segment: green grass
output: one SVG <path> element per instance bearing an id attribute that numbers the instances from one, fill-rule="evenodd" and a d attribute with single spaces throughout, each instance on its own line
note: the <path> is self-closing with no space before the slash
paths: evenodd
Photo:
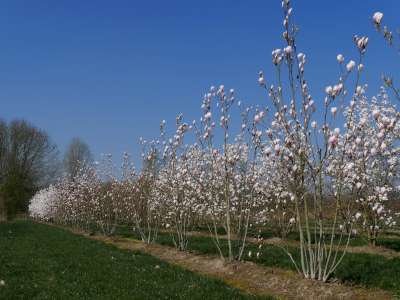
<path id="1" fill-rule="evenodd" d="M 400 238 L 389 238 L 385 236 L 390 233 L 384 233 L 377 239 L 377 245 L 400 252 Z M 267 228 L 257 228 L 250 228 L 248 234 L 249 237 L 255 237 L 259 236 L 265 239 L 276 237 L 276 234 L 271 230 Z M 364 235 L 360 235 L 350 237 L 349 245 L 354 247 L 355 246 L 368 246 L 368 240 Z M 296 230 L 288 233 L 286 239 L 293 241 L 299 241 L 299 234 Z M 122 226 L 119 230 L 124 235 L 128 236 L 132 236 L 132 230 L 126 227 Z M 343 244 L 346 242 L 347 236 L 343 236 L 340 242 L 339 235 L 335 236 L 333 241 L 335 245 L 339 243 Z M 203 227 L 197 227 L 192 230 L 202 232 L 208 234 L 209 232 L 207 228 Z M 217 230 L 218 234 L 222 235 L 226 234 L 225 230 L 220 226 Z M 327 233 L 329 234 L 325 234 L 325 240 L 330 243 L 331 234 Z M 400 232 L 391 232 L 390 235 L 395 236 L 400 236 Z M 314 241 L 314 237 L 312 234 L 312 242 Z"/>
<path id="2" fill-rule="evenodd" d="M 400 296 L 400 259 L 398 258 L 388 259 L 378 255 L 362 254 L 356 254 L 350 253 L 346 255 L 344 260 L 335 273 L 335 276 L 344 282 L 355 283 L 369 287 L 376 287 L 394 292 L 398 296 Z"/>
<path id="3" fill-rule="evenodd" d="M 400 296 L 400 258 L 394 258 L 390 259 L 379 255 L 351 253 L 347 253 L 344 258 L 341 265 L 337 269 L 333 276 L 342 282 L 351 285 L 355 284 L 373 288 L 379 288 L 389 290 Z M 286 253 L 280 247 L 271 245 L 263 245 L 261 250 L 258 249 L 257 245 L 248 243 L 245 251 L 245 255 L 244 259 L 269 267 L 278 267 L 295 271 L 295 267 Z M 218 255 L 218 252 L 210 237 L 196 236 L 191 236 L 189 239 L 188 250 L 196 253 Z M 171 238 L 168 234 L 163 233 L 159 235 L 157 243 L 169 246 L 173 246 Z M 300 260 L 298 248 L 290 247 L 289 250 L 298 264 Z M 225 254 L 227 253 L 227 244 L 226 240 L 221 240 L 222 249 Z M 248 251 L 252 251 L 252 257 L 248 257 Z M 260 255 L 258 259 L 254 255 L 260 251 Z M 125 232 L 125 236 L 129 236 L 128 232 Z M 133 233 L 130 233 L 131 238 Z"/>
<path id="4" fill-rule="evenodd" d="M 387 238 L 383 237 L 377 239 L 377 245 L 380 246 L 390 249 L 395 251 L 400 252 L 400 239 L 394 238 Z"/>
<path id="5" fill-rule="evenodd" d="M 256 299 L 256 297 L 245 295 L 217 280 L 195 274 L 178 267 L 172 266 L 153 257 L 142 253 L 119 249 L 113 246 L 96 241 L 90 240 L 61 229 L 25 221 L 19 221 L 14 223 L 0 224 L 0 280 L 5 280 L 5 286 L 0 286 L 0 299 L 7 299 Z"/>

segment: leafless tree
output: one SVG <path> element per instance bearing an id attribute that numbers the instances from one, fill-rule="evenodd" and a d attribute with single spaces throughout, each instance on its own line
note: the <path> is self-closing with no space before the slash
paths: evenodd
<path id="1" fill-rule="evenodd" d="M 6 158 L 8 149 L 8 128 L 6 123 L 2 120 L 0 120 L 0 186 L 2 185 L 5 179 L 6 169 Z M 6 220 L 6 214 L 5 201 L 4 197 L 0 194 L 0 222 Z"/>
<path id="2" fill-rule="evenodd" d="M 90 166 L 93 162 L 93 157 L 88 144 L 79 138 L 74 137 L 69 145 L 64 157 L 64 169 L 67 174 L 71 179 L 75 178 L 82 169 L 85 169 Z"/>
<path id="3" fill-rule="evenodd" d="M 14 120 L 8 125 L 4 122 L 0 122 L 0 200 L 0 208 L 3 207 L 1 216 L 5 214 L 5 207 L 8 214 L 26 211 L 28 204 L 30 198 L 37 189 L 44 187 L 52 182 L 57 177 L 58 171 L 58 151 L 56 146 L 51 141 L 46 132 L 23 120 Z"/>

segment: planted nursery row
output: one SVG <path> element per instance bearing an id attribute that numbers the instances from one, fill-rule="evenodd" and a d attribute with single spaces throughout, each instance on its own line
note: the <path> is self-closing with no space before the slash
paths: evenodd
<path id="1" fill-rule="evenodd" d="M 283 45 L 272 52 L 272 69 L 268 72 L 259 71 L 258 84 L 265 96 L 258 105 L 249 106 L 237 99 L 235 91 L 221 85 L 206 92 L 201 103 L 201 113 L 198 120 L 187 122 L 181 113 L 176 117 L 174 125 L 169 127 L 165 121 L 160 122 L 160 136 L 154 139 L 140 141 L 143 163 L 139 171 L 134 168 L 129 155 L 124 154 L 122 168 L 116 168 L 111 157 L 106 155 L 97 166 L 84 165 L 75 176 L 61 179 L 58 183 L 38 192 L 31 201 L 29 209 L 32 217 L 51 222 L 72 226 L 109 235 L 114 234 L 118 225 L 126 223 L 146 243 L 156 242 L 161 229 L 169 231 L 172 245 L 185 252 L 190 244 L 189 232 L 198 227 L 206 228 L 217 254 L 228 261 L 241 260 L 248 255 L 246 248 L 249 236 L 262 241 L 261 232 L 266 229 L 274 231 L 274 235 L 283 238 L 297 233 L 298 246 L 293 249 L 285 248 L 287 257 L 293 268 L 306 278 L 326 281 L 345 270 L 340 267 L 353 236 L 363 236 L 374 246 L 382 231 L 395 228 L 398 212 L 393 204 L 398 199 L 400 115 L 395 102 L 400 100 L 399 93 L 390 77 L 384 76 L 383 86 L 375 96 L 367 97 L 367 85 L 364 81 L 364 61 L 368 48 L 369 37 L 355 35 L 353 39 L 356 52 L 356 59 L 347 59 L 341 54 L 336 55 L 340 72 L 324 90 L 324 97 L 313 97 L 307 79 L 307 59 L 296 43 L 298 28 L 293 22 L 293 11 L 290 1 L 283 0 Z M 374 13 L 372 20 L 377 31 L 392 45 L 397 41 L 387 27 L 382 25 L 383 13 Z M 253 257 L 264 255 L 260 249 L 253 249 Z"/>

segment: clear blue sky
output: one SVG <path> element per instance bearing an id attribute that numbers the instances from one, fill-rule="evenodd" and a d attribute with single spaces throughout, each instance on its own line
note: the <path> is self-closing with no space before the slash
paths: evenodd
<path id="1" fill-rule="evenodd" d="M 240 99 L 247 103 L 265 103 L 266 100 L 257 84 L 257 74 L 260 69 L 265 69 L 267 80 L 271 70 L 270 51 L 281 46 L 282 18 L 280 0 L 220 1 L 171 1 L 99 0 L 93 1 L 71 0 L 3 0 L 0 4 L 0 118 L 24 118 L 47 131 L 62 151 L 72 137 L 79 136 L 88 142 L 95 154 L 108 153 L 118 156 L 125 150 L 137 156 L 139 151 L 137 142 L 140 136 L 157 137 L 160 120 L 165 119 L 172 123 L 176 114 L 183 112 L 189 120 L 199 117 L 201 97 L 209 86 L 223 84 L 236 90 Z M 370 41 L 366 63 L 367 70 L 365 79 L 370 83 L 369 93 L 375 94 L 381 73 L 386 70 L 399 78 L 400 57 L 385 46 L 381 38 L 373 29 L 370 19 L 373 12 L 379 10 L 385 13 L 384 21 L 391 25 L 400 27 L 400 0 L 342 0 L 338 1 L 293 0 L 296 23 L 300 26 L 299 49 L 308 55 L 307 75 L 316 100 L 321 99 L 324 87 L 334 81 L 338 73 L 336 54 L 343 53 L 348 60 L 357 56 L 352 41 L 352 34 L 369 35 Z"/>

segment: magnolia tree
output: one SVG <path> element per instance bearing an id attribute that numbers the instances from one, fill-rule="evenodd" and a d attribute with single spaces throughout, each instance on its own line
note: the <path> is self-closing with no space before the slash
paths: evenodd
<path id="1" fill-rule="evenodd" d="M 294 229 L 296 222 L 296 216 L 294 206 L 294 195 L 290 191 L 286 173 L 287 167 L 283 164 L 280 156 L 274 155 L 279 148 L 272 145 L 271 146 L 267 146 L 263 148 L 260 159 L 257 165 L 258 169 L 256 188 L 257 197 L 261 203 L 255 219 L 257 224 L 271 228 L 271 229 L 275 235 L 285 239 L 290 231 Z"/>
<path id="2" fill-rule="evenodd" d="M 240 101 L 236 101 L 233 90 L 226 91 L 222 85 L 218 88 L 212 87 L 204 97 L 202 105 L 202 116 L 199 123 L 194 122 L 193 126 L 197 142 L 192 148 L 196 161 L 192 163 L 195 168 L 190 171 L 195 184 L 200 208 L 199 213 L 206 222 L 211 235 L 221 257 L 225 257 L 222 248 L 221 235 L 219 230 L 221 226 L 226 234 L 227 250 L 226 258 L 230 261 L 235 259 L 240 260 L 243 255 L 250 226 L 254 220 L 254 216 L 258 206 L 256 197 L 257 173 L 256 161 L 261 148 L 260 139 L 261 134 L 256 125 L 256 120 L 263 118 L 264 112 L 257 109 L 243 108 Z M 234 114 L 239 116 L 242 121 L 240 126 L 235 125 L 233 121 Z M 250 116 L 255 113 L 254 119 Z M 238 133 L 234 134 L 235 129 Z"/>
<path id="3" fill-rule="evenodd" d="M 399 165 L 399 154 L 400 148 L 396 145 L 399 135 L 398 117 L 400 116 L 395 107 L 388 102 L 388 97 L 384 89 L 379 96 L 368 101 L 361 88 L 356 101 L 352 101 L 346 110 L 345 133 L 340 137 L 336 147 L 336 151 L 328 165 L 328 171 L 333 179 L 333 186 L 340 186 L 341 193 L 348 197 L 342 197 L 339 204 L 342 211 L 344 219 L 353 217 L 346 212 L 357 211 L 353 220 L 360 224 L 367 234 L 369 240 L 374 246 L 379 232 L 385 228 L 396 225 L 391 210 L 386 208 L 385 203 L 396 182 Z M 342 224 L 343 228 L 349 224 Z"/>
<path id="4" fill-rule="evenodd" d="M 116 178 L 113 173 L 113 168 L 110 156 L 105 156 L 102 163 L 97 169 L 91 168 L 81 169 L 76 175 L 71 178 L 67 177 L 62 179 L 55 185 L 47 189 L 40 191 L 31 201 L 31 215 L 39 217 L 45 220 L 51 220 L 58 223 L 76 227 L 86 230 L 91 231 L 96 228 L 106 235 L 114 234 L 117 224 L 122 222 L 129 217 L 129 213 L 132 209 L 128 205 L 127 196 L 131 191 L 127 188 L 125 179 L 121 181 Z M 55 197 L 44 197 L 43 195 L 50 195 L 51 191 Z"/>
<path id="5" fill-rule="evenodd" d="M 398 44 L 398 40 L 400 36 L 400 32 L 397 28 L 397 37 L 393 32 L 388 26 L 383 24 L 383 18 L 384 16 L 382 12 L 375 12 L 372 17 L 373 24 L 377 30 L 383 37 L 390 47 L 394 47 L 400 54 L 400 45 Z M 383 78 L 384 83 L 393 93 L 398 100 L 400 100 L 400 90 L 396 85 L 393 78 L 387 75 L 384 75 Z"/>
<path id="6" fill-rule="evenodd" d="M 79 173 L 72 181 L 66 178 L 61 180 L 56 186 L 60 199 L 57 209 L 56 218 L 53 220 L 58 223 L 76 227 L 81 229 L 90 230 L 95 221 L 95 216 L 93 212 L 93 207 L 96 203 L 97 199 L 97 195 L 98 179 L 94 171 L 91 169 Z"/>
<path id="7" fill-rule="evenodd" d="M 348 190 L 352 190 L 347 181 L 350 175 L 344 171 L 354 171 L 345 163 L 346 156 L 352 161 L 353 154 L 348 147 L 354 106 L 359 102 L 364 90 L 360 83 L 361 74 L 364 67 L 362 63 L 368 43 L 368 37 L 353 36 L 359 55 L 358 62 L 351 60 L 345 63 L 343 55 L 338 55 L 337 60 L 341 67 L 342 73 L 336 83 L 325 88 L 326 96 L 322 106 L 317 106 L 310 92 L 305 75 L 306 55 L 298 51 L 296 40 L 297 28 L 292 22 L 293 10 L 288 0 L 283 0 L 282 4 L 284 15 L 284 29 L 283 36 L 285 43 L 284 48 L 272 51 L 272 62 L 276 70 L 276 82 L 268 86 L 261 71 L 259 77 L 259 83 L 266 90 L 274 109 L 269 128 L 266 133 L 267 137 L 268 150 L 282 176 L 286 176 L 283 190 L 285 194 L 294 204 L 295 217 L 291 221 L 297 224 L 300 240 L 300 264 L 292 258 L 292 254 L 288 252 L 298 271 L 308 278 L 326 281 L 339 265 L 345 254 L 350 238 L 350 233 L 354 222 L 360 215 L 354 211 L 356 201 L 348 197 L 346 203 L 344 196 Z M 339 109 L 344 106 L 348 98 L 350 99 L 345 125 L 336 127 Z M 279 195 L 282 190 L 281 183 L 271 187 L 276 189 L 275 194 Z M 337 233 L 339 243 L 346 247 L 340 252 L 335 240 Z M 355 85 L 352 89 L 348 83 L 353 72 Z M 349 234 L 342 230 L 344 223 L 350 227 Z M 332 214 L 328 220 L 327 214 L 329 208 Z M 327 199 L 333 199 L 333 205 Z M 329 223 L 330 229 L 326 232 Z"/>
<path id="8" fill-rule="evenodd" d="M 296 41 L 297 28 L 292 22 L 293 10 L 288 0 L 283 0 L 282 4 L 284 15 L 284 30 L 283 35 L 286 45 L 272 52 L 272 62 L 276 69 L 276 82 L 268 86 L 264 74 L 260 71 L 259 82 L 266 91 L 273 104 L 274 111 L 267 134 L 266 151 L 274 165 L 269 168 L 272 172 L 276 170 L 285 180 L 273 185 L 271 195 L 279 196 L 281 192 L 294 203 L 295 216 L 288 221 L 297 224 L 300 240 L 300 265 L 292 259 L 298 271 L 308 278 L 326 281 L 339 265 L 345 254 L 353 228 L 359 221 L 368 234 L 370 239 L 374 244 L 378 232 L 385 226 L 392 226 L 394 222 L 390 211 L 383 206 L 397 176 L 398 162 L 398 150 L 396 146 L 398 135 L 397 123 L 398 115 L 396 108 L 388 103 L 387 96 L 384 92 L 370 101 L 364 96 L 366 87 L 361 85 L 361 75 L 364 68 L 363 60 L 368 44 L 368 38 L 363 36 L 354 36 L 354 42 L 358 51 L 358 59 L 345 62 L 343 55 L 339 54 L 337 60 L 341 68 L 341 74 L 334 84 L 325 88 L 326 96 L 322 105 L 318 107 L 311 96 L 305 76 L 306 56 L 298 51 Z M 374 14 L 374 20 L 378 27 L 382 16 Z M 349 82 L 355 82 L 352 88 Z"/>
<path id="9" fill-rule="evenodd" d="M 146 141 L 141 138 L 140 142 L 142 146 L 142 155 L 143 165 L 141 173 L 138 176 L 136 180 L 136 195 L 132 204 L 134 213 L 133 218 L 135 226 L 134 229 L 140 236 L 142 240 L 147 243 L 151 243 L 155 241 L 158 235 L 159 230 L 162 224 L 162 220 L 163 212 L 160 199 L 156 195 L 157 176 L 160 166 L 160 141 Z"/>
<path id="10" fill-rule="evenodd" d="M 46 221 L 51 221 L 56 217 L 57 209 L 60 200 L 58 190 L 55 186 L 52 185 L 47 188 L 39 191 L 34 196 L 31 200 L 29 206 L 29 215 L 35 219 Z"/>
<path id="11" fill-rule="evenodd" d="M 101 161 L 96 167 L 84 168 L 72 177 L 63 178 L 56 184 L 47 189 L 38 192 L 31 201 L 30 208 L 30 213 L 32 217 L 48 220 L 89 231 L 99 230 L 106 235 L 113 235 L 119 224 L 126 224 L 133 227 L 134 231 L 146 242 L 151 242 L 156 238 L 161 219 L 162 210 L 159 201 L 155 196 L 155 177 L 153 165 L 152 151 L 146 158 L 145 166 L 140 174 L 136 174 L 129 155 L 125 153 L 120 173 L 118 173 L 110 155 L 104 155 Z"/>
<path id="12" fill-rule="evenodd" d="M 191 190 L 192 186 L 188 174 L 188 169 L 187 160 L 184 147 L 184 137 L 189 129 L 189 125 L 183 122 L 183 116 L 179 115 L 176 119 L 176 130 L 174 135 L 167 140 L 163 140 L 163 165 L 157 175 L 155 192 L 153 196 L 161 202 L 164 209 L 164 216 L 163 221 L 166 228 L 172 230 L 171 235 L 175 246 L 180 250 L 186 250 L 188 239 L 187 235 L 191 220 L 193 204 L 193 194 Z M 166 122 L 162 122 L 161 126 L 161 139 L 165 137 L 164 127 Z"/>
<path id="13" fill-rule="evenodd" d="M 393 32 L 387 25 L 383 24 L 383 17 L 384 17 L 383 13 L 378 11 L 373 14 L 372 19 L 374 25 L 378 32 L 383 36 L 386 41 L 388 45 L 396 49 L 400 54 L 400 47 L 399 42 L 400 34 L 400 30 L 396 28 L 396 33 Z M 392 92 L 396 99 L 400 101 L 400 91 L 397 84 L 395 84 L 394 80 L 391 76 L 385 75 L 383 77 L 383 81 L 386 87 Z M 400 214 L 396 213 L 397 219 L 400 215 Z"/>

